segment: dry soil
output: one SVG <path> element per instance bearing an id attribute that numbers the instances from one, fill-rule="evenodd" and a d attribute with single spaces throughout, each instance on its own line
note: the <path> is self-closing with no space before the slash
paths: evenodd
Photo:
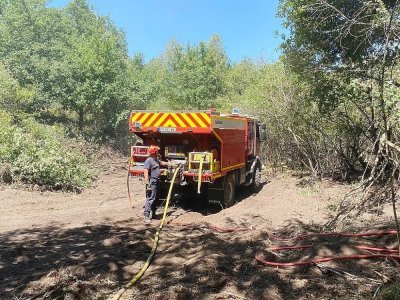
<path id="1" fill-rule="evenodd" d="M 335 208 L 349 189 L 349 185 L 326 181 L 310 186 L 304 178 L 288 174 L 272 176 L 264 173 L 262 190 L 254 195 L 244 190 L 237 192 L 238 204 L 223 210 L 217 203 L 200 209 L 189 200 L 173 202 L 168 213 L 168 224 L 161 233 L 161 240 L 152 264 L 139 282 L 124 294 L 123 299 L 323 299 L 371 297 L 386 276 L 390 277 L 397 263 L 390 260 L 329 262 L 323 265 L 350 273 L 356 277 L 321 269 L 314 265 L 294 268 L 274 268 L 261 265 L 254 259 L 259 252 L 267 259 L 278 261 L 311 260 L 320 257 L 359 253 L 353 248 L 354 244 L 392 245 L 395 239 L 391 236 L 358 240 L 334 237 L 314 237 L 307 240 L 283 240 L 304 233 L 320 232 L 325 224 L 334 214 Z M 40 187 L 14 186 L 0 186 L 0 299 L 107 299 L 136 274 L 148 257 L 159 220 L 153 221 L 151 225 L 145 225 L 142 218 L 143 186 L 136 180 L 131 180 L 130 185 L 134 208 L 130 207 L 127 196 L 125 158 L 112 157 L 101 164 L 98 179 L 93 186 L 79 194 L 45 191 L 40 191 Z M 390 222 L 390 211 L 384 204 L 378 213 L 367 214 L 359 220 L 350 220 L 350 225 L 359 230 L 370 230 L 372 225 L 379 227 Z M 272 245 L 312 244 L 313 248 L 307 250 L 276 252 L 269 250 Z M 220 232 L 216 226 L 243 231 Z M 160 207 L 158 215 L 163 214 Z"/>

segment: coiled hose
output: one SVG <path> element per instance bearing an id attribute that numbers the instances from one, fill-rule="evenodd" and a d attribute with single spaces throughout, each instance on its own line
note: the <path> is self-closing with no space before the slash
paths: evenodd
<path id="1" fill-rule="evenodd" d="M 132 287 L 142 276 L 145 272 L 149 266 L 155 254 L 158 245 L 160 233 L 164 225 L 167 212 L 172 192 L 174 183 L 177 175 L 182 167 L 177 167 L 174 173 L 172 180 L 170 184 L 169 190 L 164 208 L 163 216 L 161 220 L 160 224 L 156 232 L 151 252 L 148 258 L 143 266 L 139 272 L 122 288 L 112 297 L 112 300 L 116 300 L 120 299 L 124 292 L 128 289 Z"/>
<path id="2" fill-rule="evenodd" d="M 265 260 L 259 252 L 255 255 L 255 259 L 261 264 L 272 267 L 292 267 L 310 265 L 323 262 L 338 260 L 366 259 L 389 258 L 400 261 L 398 250 L 392 249 L 372 247 L 368 246 L 356 245 L 355 248 L 362 250 L 391 253 L 398 253 L 396 254 L 361 254 L 342 256 L 338 256 L 317 258 L 313 260 L 285 262 L 278 262 Z M 307 238 L 318 237 L 338 236 L 345 237 L 361 237 L 380 236 L 397 234 L 397 230 L 389 230 L 385 231 L 372 232 L 360 233 L 337 233 L 331 232 L 311 234 L 306 234 L 297 236 L 292 240 L 303 240 Z M 269 248 L 273 251 L 292 250 L 299 250 L 311 248 L 314 246 L 309 244 L 310 245 L 303 245 L 281 246 Z M 286 241 L 291 239 L 281 239 Z"/>

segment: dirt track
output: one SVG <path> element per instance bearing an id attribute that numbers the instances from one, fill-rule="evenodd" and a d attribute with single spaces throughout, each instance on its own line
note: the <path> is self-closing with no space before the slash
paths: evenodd
<path id="1" fill-rule="evenodd" d="M 238 196 L 239 203 L 229 209 L 221 210 L 216 204 L 204 210 L 197 210 L 187 204 L 176 203 L 170 210 L 168 219 L 173 222 L 163 230 L 159 247 L 154 261 L 140 282 L 124 295 L 124 299 L 330 299 L 347 295 L 370 295 L 377 286 L 368 281 L 355 281 L 341 277 L 324 275 L 315 267 L 288 269 L 276 269 L 260 266 L 253 258 L 257 252 L 265 253 L 269 258 L 280 259 L 267 251 L 268 246 L 277 243 L 273 237 L 292 235 L 303 232 L 315 232 L 326 222 L 332 213 L 332 208 L 348 190 L 347 186 L 325 182 L 313 187 L 300 187 L 301 179 L 290 176 L 265 178 L 263 189 L 255 196 L 242 191 Z M 3 187 L 0 193 L 0 299 L 28 299 L 36 295 L 38 299 L 106 299 L 138 271 L 150 252 L 154 232 L 158 222 L 145 227 L 141 215 L 143 185 L 131 181 L 131 189 L 136 208 L 131 211 L 126 195 L 126 171 L 123 160 L 116 160 L 103 171 L 95 186 L 79 194 L 32 191 Z M 312 259 L 316 257 L 352 253 L 349 239 L 325 239 L 312 240 L 317 247 L 310 252 L 286 254 L 281 259 Z M 373 270 L 383 273 L 391 261 L 356 261 L 328 264 L 376 278 Z M 206 223 L 229 227 L 249 228 L 243 232 L 219 233 L 206 226 Z M 372 241 L 376 243 L 391 243 L 390 237 Z M 192 223 L 185 226 L 177 224 Z"/>

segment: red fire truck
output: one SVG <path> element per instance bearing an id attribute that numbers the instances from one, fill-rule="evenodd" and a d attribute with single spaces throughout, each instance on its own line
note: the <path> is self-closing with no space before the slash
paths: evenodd
<path id="1" fill-rule="evenodd" d="M 158 145 L 160 149 L 161 159 L 170 162 L 172 166 L 161 170 L 160 180 L 165 189 L 170 183 L 176 166 L 180 165 L 182 169 L 180 176 L 174 182 L 181 193 L 196 192 L 201 197 L 192 197 L 221 202 L 227 208 L 235 203 L 235 189 L 240 185 L 247 186 L 255 191 L 261 187 L 261 172 L 262 164 L 260 159 L 261 143 L 266 140 L 266 126 L 260 122 L 257 118 L 246 115 L 242 115 L 235 111 L 231 114 L 221 114 L 212 109 L 206 111 L 137 111 L 130 114 L 129 125 L 130 131 L 139 137 L 142 142 L 131 147 L 131 153 L 130 172 L 131 176 L 142 176 L 144 162 L 147 157 L 147 150 L 150 145 Z"/>

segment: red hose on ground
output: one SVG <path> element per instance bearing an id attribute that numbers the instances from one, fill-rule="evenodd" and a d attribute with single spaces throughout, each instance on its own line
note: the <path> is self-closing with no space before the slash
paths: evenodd
<path id="1" fill-rule="evenodd" d="M 366 233 L 343 233 L 333 232 L 321 233 L 307 234 L 299 235 L 295 237 L 287 238 L 272 238 L 270 239 L 280 241 L 299 240 L 315 237 L 335 236 L 350 237 L 359 237 L 376 236 L 380 236 L 392 234 L 397 234 L 397 230 L 389 230 L 387 231 L 368 232 Z"/>
<path id="2" fill-rule="evenodd" d="M 256 254 L 255 258 L 258 262 L 267 266 L 282 267 L 286 267 L 303 266 L 323 262 L 338 260 L 365 259 L 390 258 L 395 259 L 400 261 L 400 256 L 392 254 L 367 254 L 344 256 L 326 257 L 313 260 L 289 262 L 276 262 L 268 261 L 262 258 L 261 254 Z M 297 240 L 309 237 L 330 236 L 357 237 L 380 236 L 393 234 L 397 234 L 397 231 L 393 230 L 387 230 L 389 231 L 384 231 L 361 233 L 328 233 L 306 234 L 285 240 Z M 226 233 L 251 230 L 248 228 L 230 228 L 206 223 L 205 225 L 209 228 L 217 231 Z M 313 247 L 313 245 L 293 245 L 291 246 L 280 246 L 269 248 L 273 251 L 290 250 L 295 250 L 308 249 Z M 398 250 L 365 246 L 356 246 L 354 247 L 363 250 L 394 253 L 398 252 Z M 185 226 L 194 225 L 191 223 L 180 223 L 170 221 L 166 223 L 170 225 Z"/>
<path id="3" fill-rule="evenodd" d="M 366 246 L 358 245 L 360 246 L 355 246 L 355 248 L 359 248 L 358 249 L 371 251 L 382 252 L 394 253 L 398 253 L 399 251 L 398 249 L 394 249 L 380 248 Z"/>
<path id="4" fill-rule="evenodd" d="M 272 247 L 268 249 L 272 251 L 291 250 L 297 250 L 308 249 L 313 247 L 313 245 L 293 245 L 291 246 L 282 246 Z M 396 249 L 380 248 L 360 245 L 354 246 L 354 247 L 361 250 L 380 252 L 396 253 L 400 252 Z"/>
<path id="5" fill-rule="evenodd" d="M 260 254 L 256 254 L 255 259 L 259 262 L 267 266 L 286 267 L 298 266 L 302 266 L 309 265 L 317 263 L 330 261 L 337 260 L 361 259 L 387 258 L 391 258 L 395 259 L 400 260 L 400 255 L 382 254 L 360 255 L 341 256 L 331 257 L 320 258 L 313 260 L 306 261 L 286 262 L 277 262 L 267 261 L 262 258 Z"/>
<path id="6" fill-rule="evenodd" d="M 397 254 L 363 254 L 359 255 L 339 256 L 330 257 L 318 258 L 314 260 L 303 261 L 285 262 L 278 262 L 268 261 L 263 258 L 260 254 L 256 254 L 255 258 L 258 262 L 263 264 L 267 266 L 280 267 L 289 267 L 310 265 L 312 264 L 336 260 L 364 259 L 389 258 L 395 259 L 400 261 L 400 256 Z M 308 234 L 300 235 L 296 237 L 285 240 L 297 240 L 304 239 L 309 237 L 324 236 L 332 236 L 355 237 L 380 236 L 388 235 L 393 234 L 397 234 L 397 230 L 390 230 L 386 231 L 371 232 L 361 233 L 326 233 Z M 290 246 L 279 246 L 270 248 L 270 250 L 276 251 L 285 250 L 296 250 L 307 249 L 313 247 L 313 245 L 294 245 Z M 362 250 L 374 251 L 379 252 L 398 253 L 398 250 L 384 248 L 380 248 L 367 246 L 355 246 L 355 248 Z"/>

